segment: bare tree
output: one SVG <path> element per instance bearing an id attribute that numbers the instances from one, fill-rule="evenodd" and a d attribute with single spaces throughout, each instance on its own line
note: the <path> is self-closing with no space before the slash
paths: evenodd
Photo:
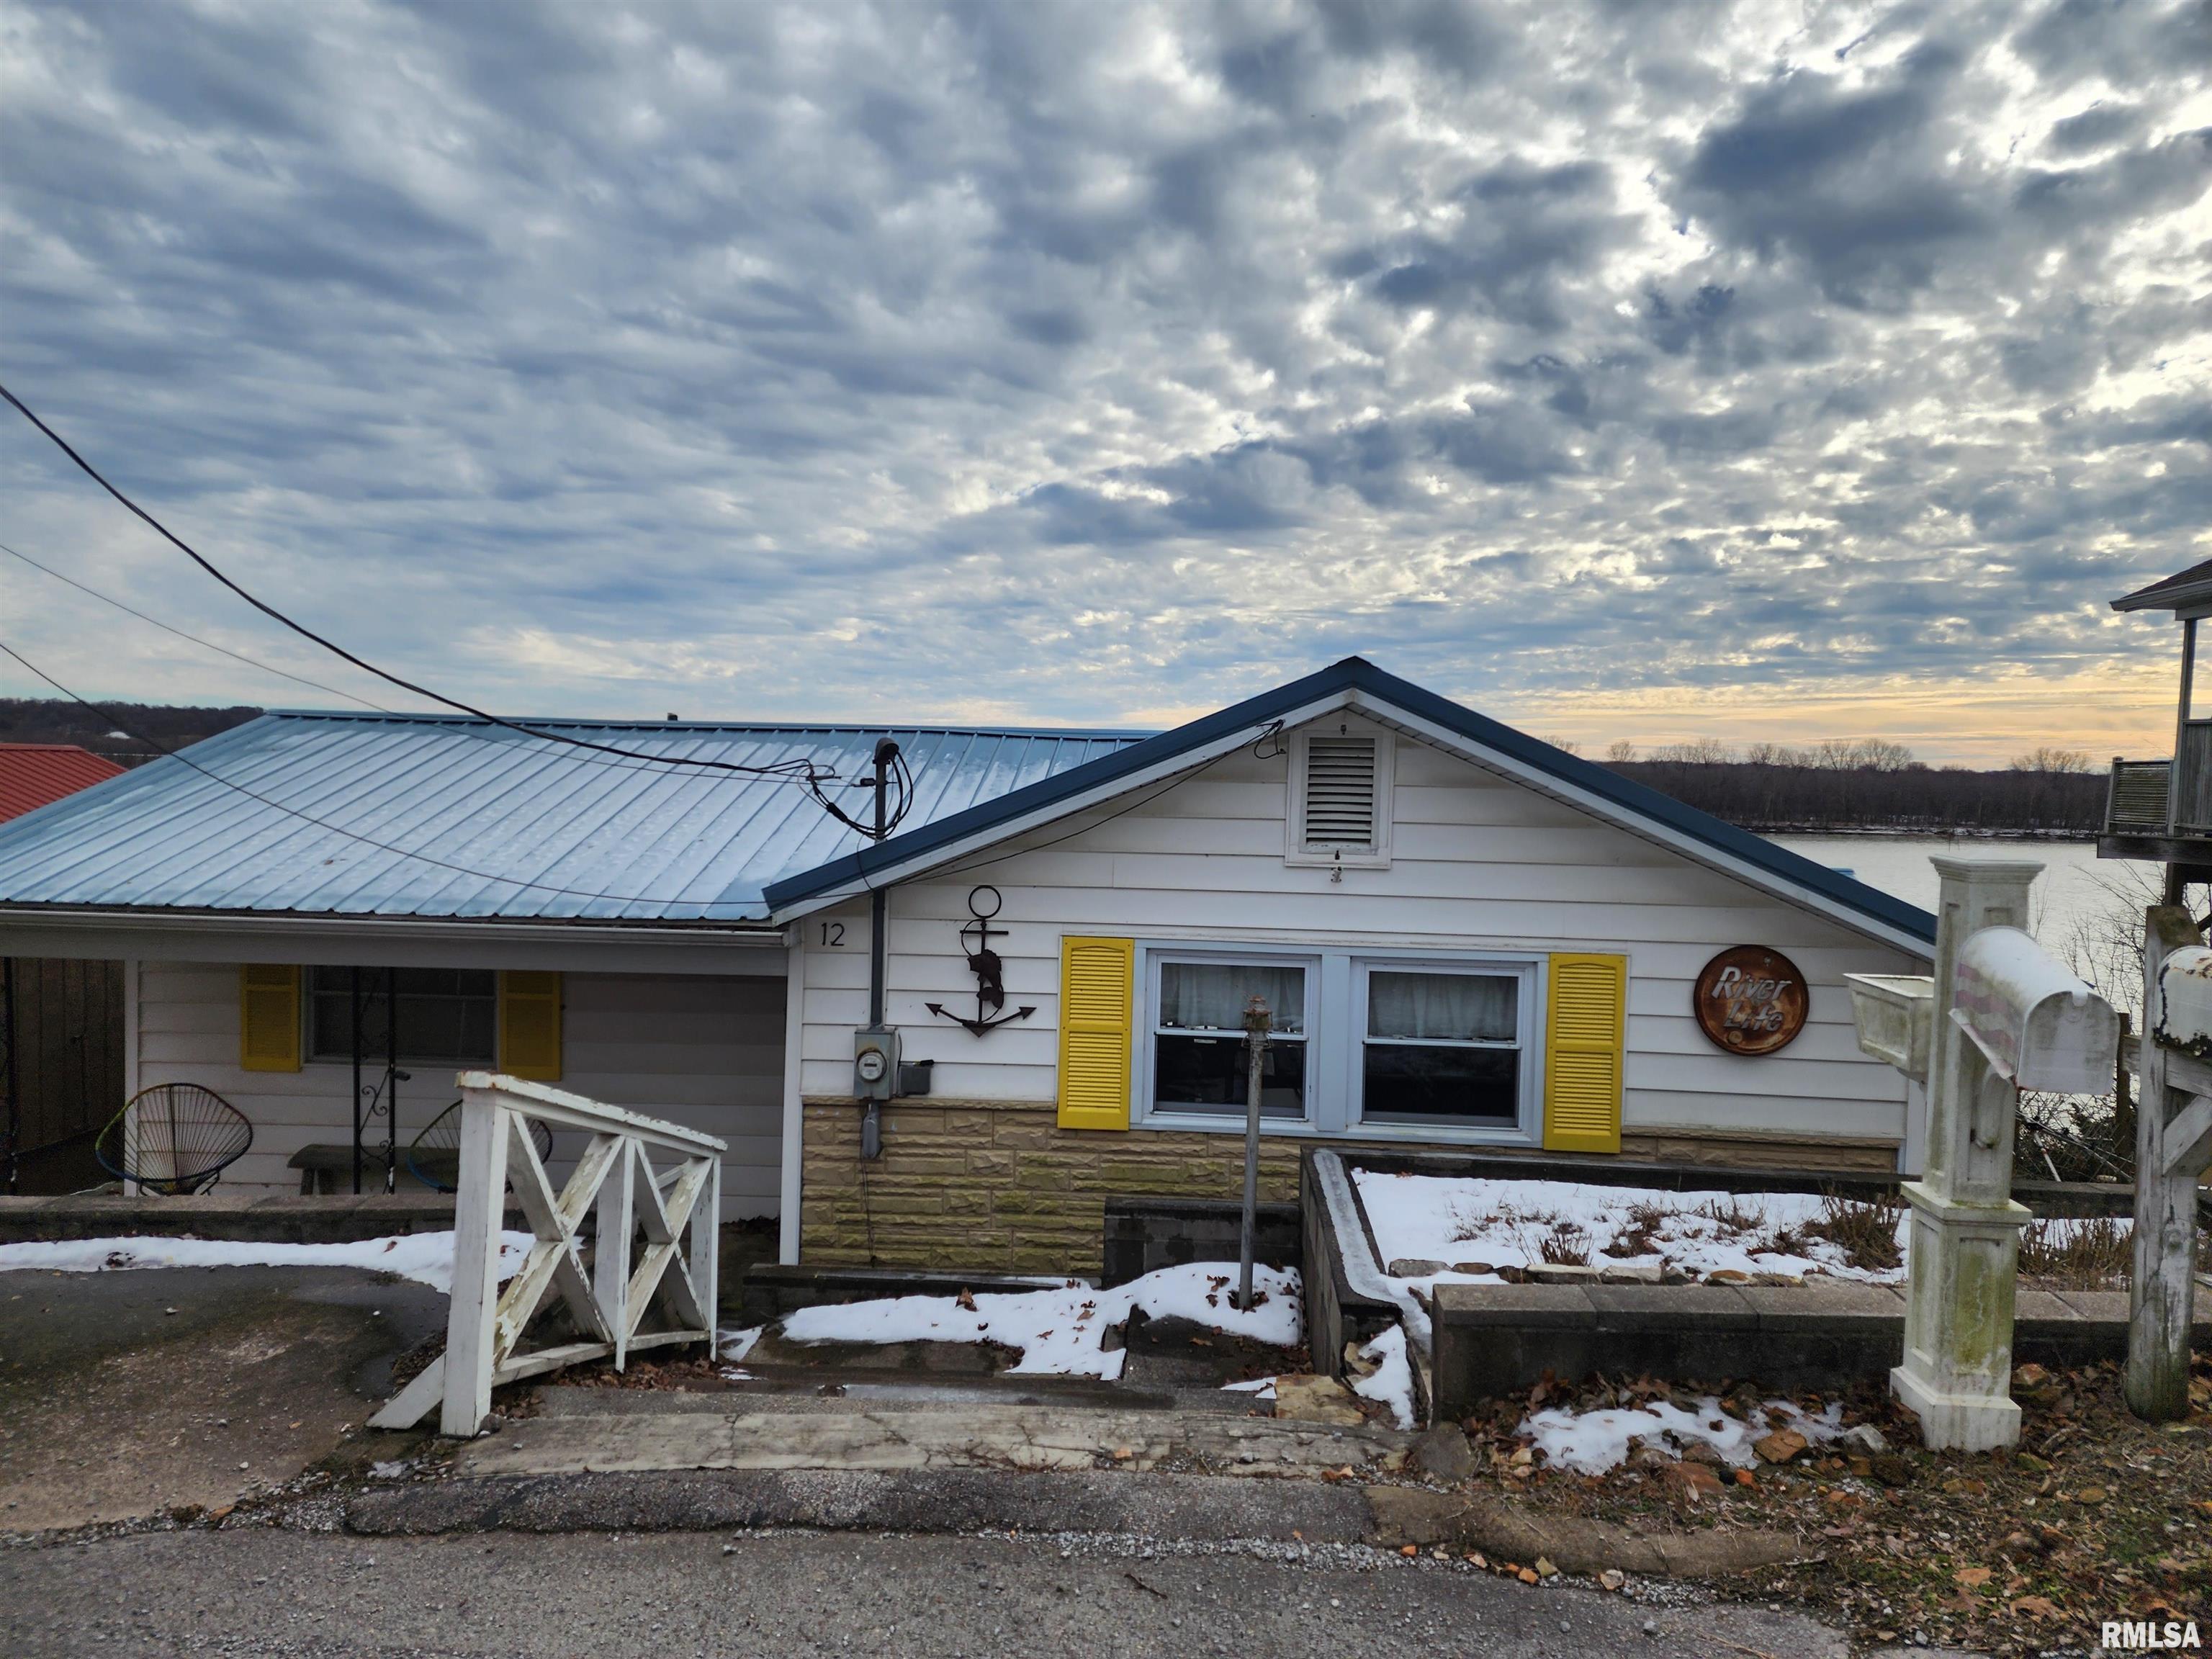
<path id="1" fill-rule="evenodd" d="M 1606 754 L 1607 763 L 1616 766 L 1633 763 L 1637 757 L 1637 747 L 1633 742 L 1624 738 L 1614 740 L 1607 748 Z"/>
<path id="2" fill-rule="evenodd" d="M 2025 755 L 2014 757 L 2009 763 L 2012 770 L 2024 773 L 2067 775 L 2082 774 L 2090 770 L 2090 757 L 2082 750 L 2042 745 Z"/>

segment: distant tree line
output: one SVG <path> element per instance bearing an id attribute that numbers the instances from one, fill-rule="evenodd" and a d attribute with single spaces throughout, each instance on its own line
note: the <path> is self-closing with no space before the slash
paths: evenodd
<path id="1" fill-rule="evenodd" d="M 1619 773 L 1742 828 L 1765 832 L 1854 829 L 1940 831 L 1960 830 L 2094 836 L 2101 828 L 2107 780 L 2081 751 L 2045 746 L 2014 758 L 2004 769 L 1984 770 L 1921 763 L 1905 745 L 1881 739 L 1832 739 L 1806 749 L 1762 743 L 1741 751 L 1709 739 L 1660 746 L 1639 758 L 1633 744 L 1618 741 L 1607 750 L 1606 763 Z"/>
<path id="2" fill-rule="evenodd" d="M 129 768 L 157 757 L 160 751 L 118 728 L 117 720 L 162 749 L 173 750 L 256 718 L 264 711 L 254 707 L 197 708 L 112 702 L 104 705 L 116 718 L 108 720 L 74 702 L 55 699 L 0 699 L 0 742 L 77 745 Z"/>

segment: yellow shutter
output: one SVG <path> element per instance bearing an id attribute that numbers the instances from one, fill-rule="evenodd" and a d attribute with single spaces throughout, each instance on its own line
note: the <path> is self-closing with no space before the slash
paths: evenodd
<path id="1" fill-rule="evenodd" d="M 1058 1124 L 1066 1128 L 1126 1131 L 1129 1123 L 1133 1001 L 1133 940 L 1122 939 L 1064 937 L 1061 987 Z"/>
<path id="2" fill-rule="evenodd" d="M 240 1066 L 246 1071 L 297 1072 L 301 1066 L 301 970 L 296 965 L 242 965 L 240 971 Z"/>
<path id="3" fill-rule="evenodd" d="M 1616 1153 L 1620 1152 L 1625 1042 L 1626 958 L 1610 955 L 1560 954 L 1550 957 L 1544 1143 L 1547 1150 Z"/>
<path id="4" fill-rule="evenodd" d="M 501 1073 L 527 1080 L 556 1081 L 562 1077 L 562 976 L 558 972 L 503 971 L 499 975 L 498 1068 Z"/>

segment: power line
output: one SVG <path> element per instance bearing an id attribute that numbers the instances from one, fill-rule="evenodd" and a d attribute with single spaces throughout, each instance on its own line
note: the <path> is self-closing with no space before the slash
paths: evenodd
<path id="1" fill-rule="evenodd" d="M 497 726 L 532 737 L 657 765 L 686 766 L 741 775 L 794 776 L 802 779 L 817 804 L 833 817 L 873 840 L 878 838 L 875 827 L 845 812 L 823 791 L 822 785 L 840 781 L 835 772 L 806 757 L 762 766 L 694 757 L 658 756 L 534 728 L 503 718 L 382 669 L 296 621 L 244 588 L 114 485 L 2 383 L 0 395 L 103 489 L 229 591 L 269 617 L 363 671 L 402 689 Z M 904 817 L 912 798 L 908 792 L 886 823 L 882 835 L 886 838 Z"/>
<path id="2" fill-rule="evenodd" d="M 398 713 L 368 699 L 286 671 L 189 633 L 56 570 L 5 544 L 0 542 L 0 551 L 78 591 L 187 641 L 293 682 L 386 714 Z"/>
<path id="3" fill-rule="evenodd" d="M 397 719 L 410 719 L 408 711 L 397 710 L 347 691 L 293 673 L 191 634 L 46 565 L 3 542 L 0 550 L 77 591 L 184 640 L 238 661 Z M 575 757 L 578 764 L 634 772 L 658 772 L 655 768 L 587 755 Z M 497 738 L 461 724 L 441 728 L 479 743 L 497 743 Z M 805 780 L 793 777 L 771 781 L 799 783 Z"/>
<path id="4" fill-rule="evenodd" d="M 648 896 L 617 895 L 599 890 L 572 889 L 475 869 L 364 836 L 313 814 L 290 806 L 222 776 L 178 750 L 171 750 L 125 724 L 111 711 L 78 695 L 4 642 L 0 641 L 1 652 L 69 699 L 163 757 L 176 761 L 216 784 L 246 796 L 276 811 L 341 836 L 386 853 L 481 880 L 544 892 L 625 904 L 665 904 L 669 900 Z"/>

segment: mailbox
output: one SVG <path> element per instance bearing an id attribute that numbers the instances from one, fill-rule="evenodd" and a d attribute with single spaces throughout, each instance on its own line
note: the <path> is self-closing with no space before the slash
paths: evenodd
<path id="1" fill-rule="evenodd" d="M 2163 1018 L 2156 1036 L 2162 1043 L 2203 1056 L 2212 1043 L 2212 950 L 2201 946 L 2183 946 L 2170 952 L 2160 970 Z"/>
<path id="2" fill-rule="evenodd" d="M 1883 1060 L 1916 1081 L 1925 1083 L 1929 1072 L 1934 981 L 1930 976 L 1849 974 L 1844 976 L 1850 986 L 1857 1042 L 1862 1051 Z"/>
<path id="3" fill-rule="evenodd" d="M 2118 1015 L 2103 999 L 2019 928 L 1998 927 L 1975 932 L 1958 951 L 1952 1017 L 1972 1038 L 1998 1074 L 2020 1088 L 2061 1093 L 2102 1093 L 2112 1086 L 2119 1036 Z"/>

